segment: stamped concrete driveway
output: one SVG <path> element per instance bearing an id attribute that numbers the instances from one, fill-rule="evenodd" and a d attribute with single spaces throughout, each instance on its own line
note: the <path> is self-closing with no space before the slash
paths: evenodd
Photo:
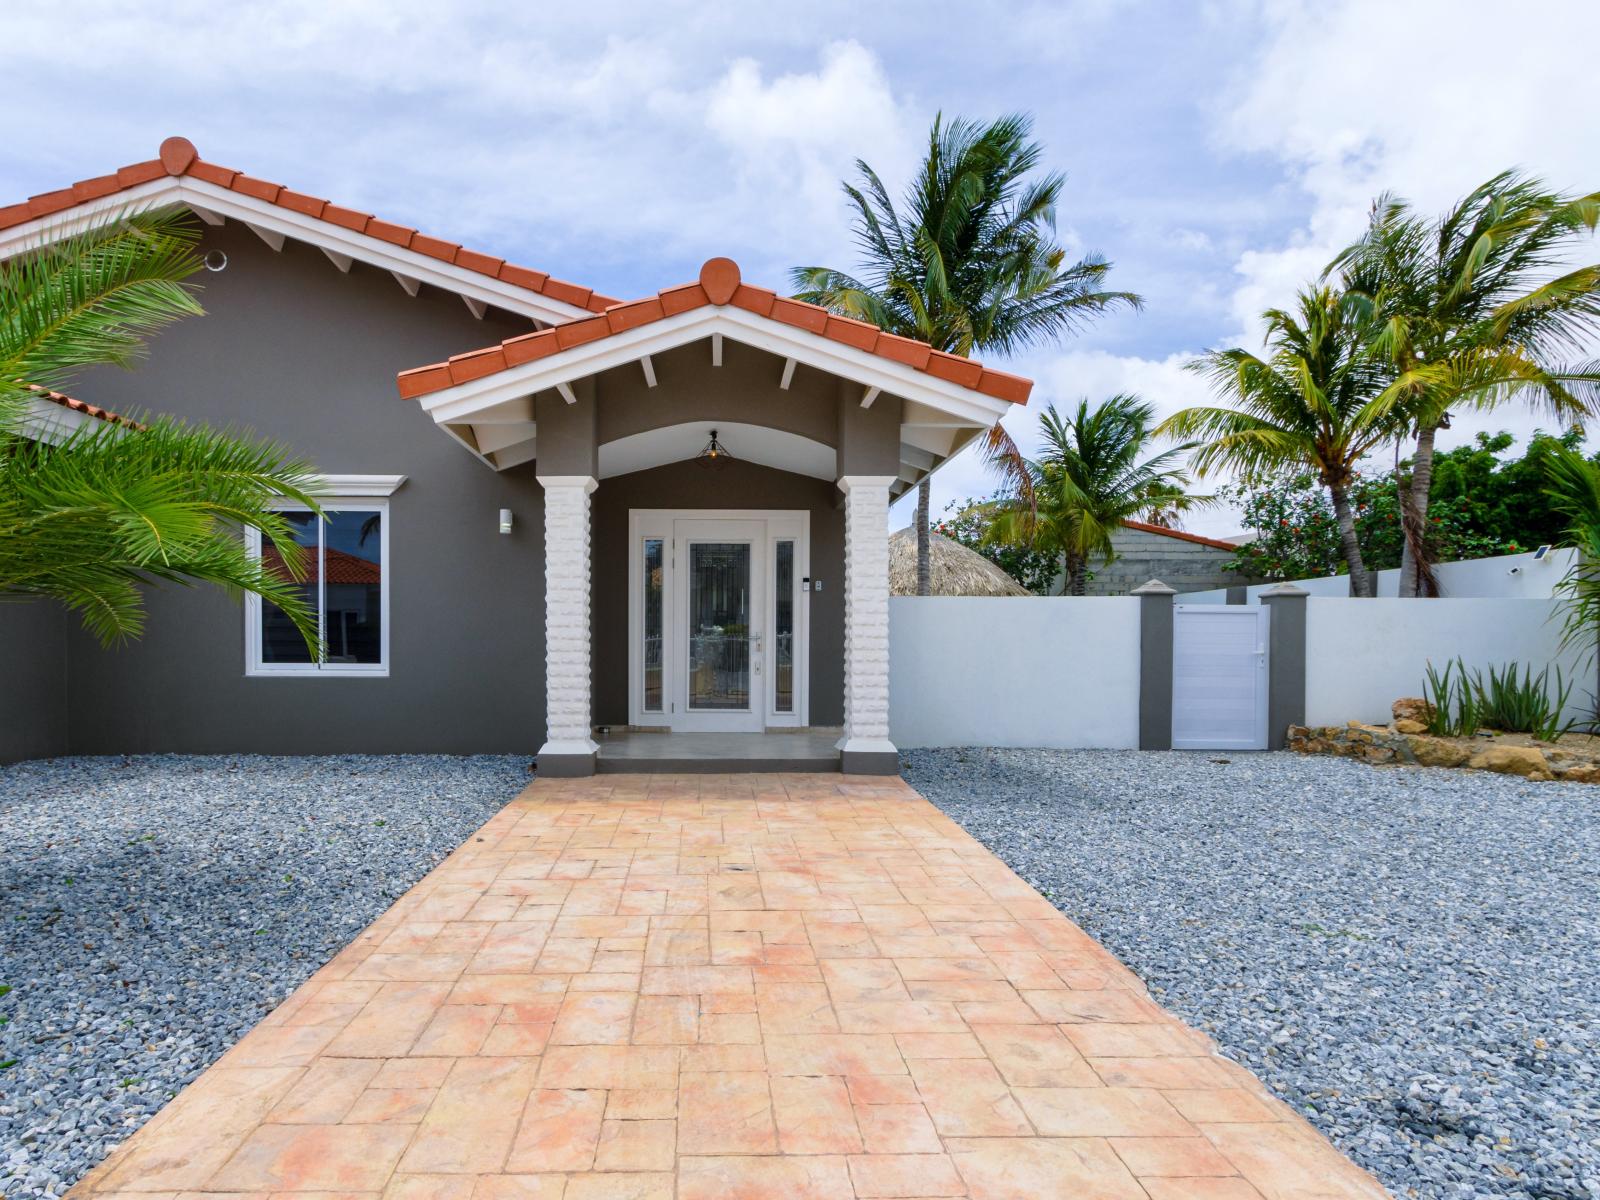
<path id="1" fill-rule="evenodd" d="M 902 781 L 845 776 L 619 776 L 534 783 L 80 1184 L 74 1197 L 382 1197 L 386 1200 L 837 1200 L 968 1196 L 983 1200 L 1231 1200 L 1384 1197 L 1382 1189 L 1199 1035 L 1159 1009 L 1125 968 Z"/>

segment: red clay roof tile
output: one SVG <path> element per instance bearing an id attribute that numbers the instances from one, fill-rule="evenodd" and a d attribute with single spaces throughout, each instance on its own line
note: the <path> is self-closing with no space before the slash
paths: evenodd
<path id="1" fill-rule="evenodd" d="M 609 307 L 602 316 L 575 321 L 501 342 L 506 367 L 515 366 L 715 303 L 711 293 L 727 297 L 720 304 L 740 307 L 916 369 L 1008 402 L 1026 403 L 1032 382 L 1018 376 L 988 368 L 961 356 L 934 351 L 927 344 L 883 332 L 870 323 L 828 313 L 826 309 L 737 282 L 738 268 L 729 259 L 713 259 L 703 268 L 698 282 L 667 288 L 655 296 Z M 449 371 L 441 375 L 441 364 L 405 372 L 399 376 L 400 393 L 404 399 L 441 390 L 458 381 L 452 358 Z"/>
<path id="2" fill-rule="evenodd" d="M 593 290 L 563 280 L 548 278 L 544 284 L 543 294 L 580 307 L 588 307 L 595 298 Z M 605 302 L 599 305 L 599 312 L 617 301 L 609 298 L 603 298 Z"/>
<path id="3" fill-rule="evenodd" d="M 698 282 L 665 289 L 658 294 L 665 317 L 705 306 L 709 302 L 702 286 Z"/>
<path id="4" fill-rule="evenodd" d="M 26 389 L 38 397 L 66 408 L 110 423 L 123 425 L 140 429 L 144 428 L 140 423 L 116 413 L 35 384 L 26 384 Z"/>
<path id="5" fill-rule="evenodd" d="M 276 202 L 279 206 L 314 217 L 322 217 L 329 204 L 323 199 L 284 188 L 279 191 Z"/>
<path id="6" fill-rule="evenodd" d="M 496 257 L 462 249 L 459 244 L 424 235 L 410 228 L 392 223 L 201 160 L 192 142 L 179 136 L 164 140 L 157 158 L 119 168 L 113 175 L 95 177 L 0 209 L 0 230 L 64 211 L 76 205 L 167 176 L 185 176 L 367 234 L 550 298 L 598 313 L 620 302 L 574 284 L 552 279 L 545 273 L 511 265 Z"/>
<path id="7" fill-rule="evenodd" d="M 983 371 L 982 365 L 972 360 L 956 355 L 934 350 L 931 354 L 928 362 L 924 369 L 927 373 L 968 388 L 976 388 Z"/>
<path id="8" fill-rule="evenodd" d="M 818 306 L 787 298 L 778 298 L 775 302 L 771 315 L 772 319 L 820 334 L 825 332 L 829 315 L 827 310 Z"/>
<path id="9" fill-rule="evenodd" d="M 501 345 L 491 347 L 454 356 L 448 360 L 449 375 L 453 384 L 465 383 L 506 369 L 507 364 Z"/>
<path id="10" fill-rule="evenodd" d="M 643 300 L 613 306 L 606 311 L 605 315 L 610 331 L 616 333 L 661 319 L 665 313 L 659 297 L 651 297 Z"/>
<path id="11" fill-rule="evenodd" d="M 608 319 L 605 315 L 601 315 L 563 323 L 554 327 L 553 331 L 556 342 L 560 349 L 566 349 L 600 339 L 609 335 L 611 331 Z"/>
<path id="12" fill-rule="evenodd" d="M 882 333 L 877 326 L 851 318 L 830 314 L 824 330 L 825 335 L 836 341 L 869 351 L 873 350 Z"/>
<path id="13" fill-rule="evenodd" d="M 741 282 L 730 302 L 735 306 L 765 317 L 770 315 L 777 297 L 775 292 L 768 289 L 755 287 Z"/>
<path id="14" fill-rule="evenodd" d="M 444 389 L 452 385 L 449 364 L 434 364 L 401 372 L 397 377 L 400 394 L 403 399 L 410 399 Z"/>
<path id="15" fill-rule="evenodd" d="M 873 351 L 883 357 L 906 364 L 920 370 L 926 367 L 933 350 L 929 344 L 894 334 L 882 333 Z"/>
<path id="16" fill-rule="evenodd" d="M 996 398 L 1016 403 L 1025 403 L 1031 391 L 1032 382 L 1023 377 L 985 367 L 977 385 L 979 391 Z"/>
<path id="17" fill-rule="evenodd" d="M 1237 550 L 1238 546 L 1234 543 L 1130 519 L 1122 519 L 1121 524 L 1126 528 L 1220 549 Z"/>
<path id="18" fill-rule="evenodd" d="M 508 367 L 517 365 L 556 353 L 560 348 L 556 341 L 553 328 L 512 338 L 502 343 Z"/>

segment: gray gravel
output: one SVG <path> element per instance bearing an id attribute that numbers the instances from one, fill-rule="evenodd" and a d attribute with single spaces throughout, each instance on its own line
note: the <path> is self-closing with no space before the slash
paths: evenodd
<path id="1" fill-rule="evenodd" d="M 56 1197 L 132 1132 L 528 783 L 527 757 L 157 757 L 48 759 L 0 769 L 0 821 L 6 854 L 0 861 L 0 988 L 0 1064 L 0 1145 L 0 1197 Z"/>
<path id="2" fill-rule="evenodd" d="M 1597 1199 L 1600 1187 L 1600 789 L 1474 773 L 1375 768 L 1343 760 L 1270 754 L 1001 751 L 977 749 L 909 752 L 907 779 L 1142 976 L 1162 1003 L 1211 1035 L 1399 1196 Z"/>

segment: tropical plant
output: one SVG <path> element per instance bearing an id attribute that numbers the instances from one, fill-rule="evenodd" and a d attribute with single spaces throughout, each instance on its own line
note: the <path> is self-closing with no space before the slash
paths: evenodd
<path id="1" fill-rule="evenodd" d="M 129 367 L 142 353 L 145 338 L 180 318 L 202 313 L 189 279 L 199 267 L 194 222 L 175 210 L 123 214 L 0 263 L 0 598 L 48 597 L 66 604 L 104 644 L 136 637 L 143 631 L 143 587 L 159 583 L 209 583 L 255 593 L 281 608 L 315 649 L 316 621 L 293 581 L 303 576 L 302 554 L 274 503 L 285 500 L 316 508 L 310 470 L 270 443 L 226 434 L 167 418 L 86 422 L 68 436 L 56 434 L 28 416 L 41 388 L 60 388 L 83 368 L 109 364 Z M 288 580 L 248 554 L 240 534 L 251 525 L 276 544 Z"/>
<path id="2" fill-rule="evenodd" d="M 1036 458 L 1023 460 L 1028 486 L 1013 485 L 1011 493 L 997 502 L 986 537 L 990 543 L 1019 547 L 1050 556 L 1062 566 L 1064 595 L 1085 595 L 1088 568 L 1096 561 L 1109 563 L 1116 557 L 1111 537 L 1127 518 L 1170 524 L 1175 515 L 1211 503 L 1213 498 L 1189 494 L 1187 476 L 1177 461 L 1193 447 L 1183 444 L 1150 455 L 1154 407 L 1130 394 L 1117 394 L 1092 407 L 1086 398 L 1065 418 L 1052 404 L 1041 414 L 1039 424 L 1043 448 Z"/>
<path id="3" fill-rule="evenodd" d="M 1042 146 L 1031 140 L 1031 117 L 1015 113 L 985 125 L 935 117 L 924 158 L 898 208 L 878 175 L 864 160 L 856 161 L 859 185 L 845 184 L 863 265 L 858 275 L 826 267 L 798 267 L 791 275 L 798 297 L 954 354 L 997 352 L 1004 355 L 1066 335 L 1094 316 L 1142 303 L 1133 293 L 1103 290 L 1111 264 L 1094 254 L 1072 262 L 1054 240 L 1055 211 L 1065 180 L 1059 172 L 1036 175 L 1043 158 Z M 927 594 L 929 480 L 919 482 L 917 509 L 918 594 Z M 1012 464 L 1020 479 L 1020 453 L 1006 431 L 996 422 L 986 440 L 989 454 Z"/>
<path id="4" fill-rule="evenodd" d="M 1371 597 L 1376 592 L 1362 557 L 1349 495 L 1361 457 L 1397 436 L 1402 425 L 1383 385 L 1383 362 L 1370 347 L 1363 306 L 1336 290 L 1324 287 L 1300 292 L 1296 311 L 1270 310 L 1263 315 L 1268 332 L 1265 358 L 1241 348 L 1210 351 L 1188 365 L 1235 407 L 1191 407 L 1169 417 L 1156 432 L 1198 442 L 1194 463 L 1201 476 L 1218 467 L 1236 469 L 1246 481 L 1256 482 L 1283 472 L 1310 469 L 1328 491 L 1337 523 L 1340 547 L 1357 596 Z"/>
<path id="5" fill-rule="evenodd" d="M 1482 728 L 1504 733 L 1527 733 L 1542 741 L 1556 741 L 1575 724 L 1564 716 L 1573 689 L 1557 665 L 1552 686 L 1550 666 L 1535 674 L 1531 666 L 1521 666 L 1513 661 L 1498 668 L 1490 664 L 1486 671 L 1469 670 L 1459 657 L 1439 673 L 1430 661 L 1426 667 L 1426 688 L 1431 709 L 1429 732 L 1439 735 L 1472 737 Z"/>
<path id="6" fill-rule="evenodd" d="M 952 502 L 946 506 L 944 516 L 932 526 L 934 532 L 958 542 L 991 561 L 1029 591 L 1041 596 L 1049 594 L 1061 572 L 1060 558 L 1025 546 L 1000 543 L 988 535 L 995 516 L 1005 502 L 1003 498 L 995 497 L 978 501 L 970 497 L 960 502 Z"/>
<path id="7" fill-rule="evenodd" d="M 1579 650 L 1589 662 L 1600 647 L 1600 464 L 1582 457 L 1575 449 L 1564 447 L 1550 454 L 1545 463 L 1548 482 L 1546 492 L 1551 508 L 1567 522 L 1567 541 L 1577 549 L 1577 556 L 1556 589 L 1563 606 L 1563 646 Z"/>
<path id="8" fill-rule="evenodd" d="M 1541 180 L 1506 171 L 1483 183 L 1434 221 L 1417 214 L 1407 202 L 1386 194 L 1375 202 L 1366 233 L 1328 266 L 1371 310 L 1374 349 L 1386 359 L 1393 383 L 1386 400 L 1406 416 L 1417 439 L 1404 498 L 1405 543 L 1399 594 L 1406 597 L 1433 590 L 1425 539 L 1437 432 L 1449 424 L 1452 409 L 1464 405 L 1485 408 L 1513 398 L 1528 398 L 1565 422 L 1582 422 L 1600 398 L 1600 368 L 1567 361 L 1593 332 L 1600 317 L 1600 264 L 1563 271 L 1580 237 L 1600 222 L 1600 192 L 1576 197 L 1553 193 Z"/>

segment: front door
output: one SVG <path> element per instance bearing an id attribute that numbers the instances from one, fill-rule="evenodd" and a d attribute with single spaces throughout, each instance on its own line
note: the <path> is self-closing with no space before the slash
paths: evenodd
<path id="1" fill-rule="evenodd" d="M 633 724 L 690 732 L 761 732 L 767 727 L 805 724 L 805 604 L 808 513 L 635 510 L 630 515 L 630 719 Z"/>

